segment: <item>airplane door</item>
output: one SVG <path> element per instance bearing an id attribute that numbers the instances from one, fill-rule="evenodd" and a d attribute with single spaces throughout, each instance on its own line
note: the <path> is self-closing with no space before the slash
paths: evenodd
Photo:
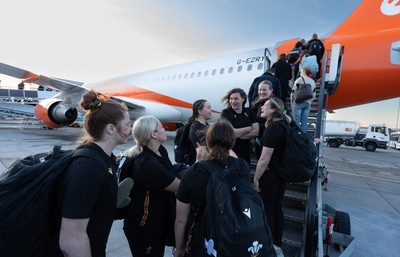
<path id="1" fill-rule="evenodd" d="M 272 56 L 271 52 L 269 48 L 265 48 L 264 53 L 264 74 L 272 65 Z"/>

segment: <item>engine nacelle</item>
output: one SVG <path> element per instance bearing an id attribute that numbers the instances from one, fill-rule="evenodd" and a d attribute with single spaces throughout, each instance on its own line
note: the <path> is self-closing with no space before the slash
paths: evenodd
<path id="1" fill-rule="evenodd" d="M 162 122 L 162 124 L 165 130 L 168 131 L 176 131 L 178 127 L 182 126 L 184 124 L 179 124 L 172 122 Z"/>
<path id="2" fill-rule="evenodd" d="M 58 128 L 66 126 L 76 120 L 78 113 L 77 109 L 75 108 L 68 107 L 63 104 L 62 100 L 54 98 L 51 98 L 40 101 L 36 106 L 35 109 L 35 117 L 49 127 L 54 128 Z"/>

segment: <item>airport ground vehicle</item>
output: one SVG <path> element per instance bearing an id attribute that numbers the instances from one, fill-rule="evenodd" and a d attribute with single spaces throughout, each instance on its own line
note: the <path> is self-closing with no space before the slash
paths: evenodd
<path id="1" fill-rule="evenodd" d="M 355 121 L 326 120 L 325 125 L 325 130 L 324 139 L 330 147 L 336 148 L 343 144 L 347 146 L 360 146 L 364 148 L 368 151 L 374 151 L 378 148 L 383 149 L 387 149 L 389 141 L 389 131 L 387 126 L 383 124 L 371 124 L 367 127 L 362 127 Z"/>
<path id="2" fill-rule="evenodd" d="M 396 132 L 392 132 L 390 135 L 389 145 L 390 147 L 395 149 L 400 150 L 400 131 L 394 131 Z"/>

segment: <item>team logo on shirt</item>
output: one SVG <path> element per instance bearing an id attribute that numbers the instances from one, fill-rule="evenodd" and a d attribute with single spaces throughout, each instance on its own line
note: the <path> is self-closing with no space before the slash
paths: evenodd
<path id="1" fill-rule="evenodd" d="M 248 252 L 251 252 L 251 257 L 255 257 L 259 255 L 259 253 L 258 253 L 263 246 L 261 243 L 260 245 L 258 241 L 254 241 L 252 244 L 252 246 L 248 248 Z"/>

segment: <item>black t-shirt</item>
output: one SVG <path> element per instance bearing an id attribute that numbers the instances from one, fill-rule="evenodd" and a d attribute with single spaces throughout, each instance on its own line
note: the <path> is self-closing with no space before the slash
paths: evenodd
<path id="1" fill-rule="evenodd" d="M 274 148 L 268 167 L 272 171 L 274 166 L 278 161 L 278 163 L 282 161 L 282 157 L 283 153 L 285 136 L 285 129 L 286 128 L 281 125 L 278 124 L 281 123 L 286 123 L 286 121 L 284 120 L 281 120 L 273 122 L 270 125 L 265 128 L 264 133 L 262 139 L 262 145 L 269 148 Z"/>
<path id="2" fill-rule="evenodd" d="M 244 108 L 240 114 L 235 112 L 232 108 L 226 108 L 221 113 L 221 117 L 222 117 L 230 121 L 230 122 L 234 128 L 241 128 L 249 126 L 257 122 L 256 115 L 252 110 L 248 108 Z M 237 138 L 234 146 L 232 149 L 237 155 L 239 157 L 250 163 L 250 139 L 241 139 Z"/>
<path id="3" fill-rule="evenodd" d="M 87 230 L 91 248 L 92 256 L 105 256 L 105 249 L 108 238 L 115 215 L 117 200 L 117 194 L 118 188 L 116 180 L 115 171 L 116 164 L 114 156 L 109 157 L 99 146 L 93 143 L 90 143 L 82 147 L 87 147 L 95 150 L 106 162 L 109 168 L 105 171 L 103 166 L 91 158 L 83 156 L 77 157 L 73 159 L 67 171 L 63 181 L 63 196 L 62 217 L 72 219 L 89 219 Z"/>
<path id="4" fill-rule="evenodd" d="M 165 188 L 171 184 L 175 178 L 175 170 L 168 156 L 167 150 L 162 146 L 160 146 L 159 150 L 162 156 L 159 156 L 147 147 L 145 146 L 142 153 L 138 155 L 135 159 L 133 167 L 133 174 L 134 186 L 130 193 L 131 201 L 131 207 L 124 224 L 127 227 L 145 226 L 148 223 L 157 223 L 164 224 L 173 217 L 169 217 L 175 212 L 171 212 L 171 200 L 175 201 L 175 196 L 172 192 L 165 191 Z M 162 227 L 160 227 L 160 232 L 162 233 Z"/>

